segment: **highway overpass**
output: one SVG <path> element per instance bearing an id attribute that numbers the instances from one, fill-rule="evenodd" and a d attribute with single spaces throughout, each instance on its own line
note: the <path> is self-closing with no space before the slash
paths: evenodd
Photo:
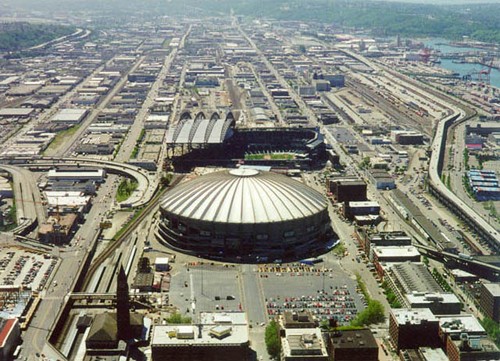
<path id="1" fill-rule="evenodd" d="M 26 159 L 21 163 L 18 159 L 14 160 L 6 158 L 0 159 L 0 163 L 7 163 L 15 161 L 17 168 L 44 168 L 53 167 L 74 166 L 101 168 L 111 173 L 131 178 L 137 181 L 138 186 L 129 199 L 120 203 L 121 207 L 139 207 L 147 204 L 152 197 L 156 190 L 158 185 L 158 180 L 153 178 L 147 171 L 142 168 L 125 163 L 93 159 L 77 158 L 79 157 L 71 158 L 40 157 L 42 158 Z"/>

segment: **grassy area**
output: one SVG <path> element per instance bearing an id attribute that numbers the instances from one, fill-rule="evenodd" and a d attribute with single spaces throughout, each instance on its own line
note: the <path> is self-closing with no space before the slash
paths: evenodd
<path id="1" fill-rule="evenodd" d="M 246 154 L 245 157 L 246 160 L 291 160 L 295 159 L 295 155 L 291 153 L 261 153 L 257 154 Z"/>
<path id="2" fill-rule="evenodd" d="M 63 131 L 57 133 L 55 137 L 44 152 L 42 153 L 46 154 L 47 152 L 54 151 L 60 147 L 63 143 L 67 142 L 68 138 L 72 136 L 77 132 L 80 127 L 80 125 L 76 125 L 74 126 L 69 128 Z"/>
<path id="3" fill-rule="evenodd" d="M 124 201 L 128 199 L 135 190 L 136 190 L 138 186 L 138 182 L 134 180 L 124 179 L 120 184 L 117 191 L 116 199 L 119 203 Z"/>
<path id="4" fill-rule="evenodd" d="M 356 278 L 358 286 L 364 296 L 367 303 L 367 307 L 361 312 L 357 314 L 356 318 L 352 319 L 349 326 L 359 327 L 366 326 L 373 324 L 380 323 L 385 321 L 385 313 L 383 305 L 378 301 L 372 299 L 368 292 L 366 285 L 359 274 L 356 274 Z"/>

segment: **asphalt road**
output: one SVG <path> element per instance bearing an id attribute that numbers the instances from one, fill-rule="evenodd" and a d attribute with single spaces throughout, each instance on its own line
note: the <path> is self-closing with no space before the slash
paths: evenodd
<path id="1" fill-rule="evenodd" d="M 17 219 L 18 225 L 27 219 L 28 219 L 33 223 L 37 218 L 39 223 L 43 223 L 46 219 L 46 215 L 44 207 L 42 203 L 41 195 L 34 176 L 29 170 L 14 166 L 0 164 L 0 168 L 10 173 L 13 178 L 13 190 L 16 203 Z"/>
<path id="2" fill-rule="evenodd" d="M 23 337 L 25 341 L 22 350 L 21 357 L 27 357 L 28 360 L 37 360 L 36 353 L 43 354 L 48 356 L 52 355 L 56 359 L 60 357 L 56 354 L 54 355 L 51 347 L 46 345 L 46 341 L 57 317 L 58 313 L 62 308 L 66 296 L 71 290 L 81 270 L 81 265 L 97 234 L 102 215 L 111 205 L 112 200 L 108 197 L 105 199 L 106 194 L 113 194 L 112 190 L 114 186 L 110 181 L 102 185 L 98 195 L 94 201 L 94 205 L 86 217 L 87 221 L 80 227 L 69 247 L 63 248 L 54 248 L 52 253 L 56 256 L 60 257 L 60 263 L 57 269 L 55 269 L 52 277 L 45 291 L 42 292 L 41 301 L 35 314 L 28 328 Z"/>
<path id="3" fill-rule="evenodd" d="M 115 85 L 100 101 L 97 106 L 91 109 L 90 112 L 83 121 L 77 131 L 56 150 L 50 151 L 45 155 L 59 157 L 69 154 L 72 148 L 76 145 L 88 128 L 98 116 L 107 106 L 116 94 L 121 90 L 128 80 L 128 74 L 133 72 L 141 65 L 145 58 L 143 55 L 135 63 L 127 72 L 123 74 L 121 78 Z M 94 73 L 95 75 L 100 71 L 99 67 Z"/>

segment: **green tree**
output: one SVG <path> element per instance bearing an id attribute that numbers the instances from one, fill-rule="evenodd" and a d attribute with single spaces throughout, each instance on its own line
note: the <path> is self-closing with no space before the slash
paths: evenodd
<path id="1" fill-rule="evenodd" d="M 500 347 L 500 325 L 492 319 L 488 317 L 485 317 L 481 322 L 481 323 L 485 330 L 498 347 Z"/>
<path id="2" fill-rule="evenodd" d="M 139 183 L 135 180 L 124 179 L 119 185 L 117 190 L 117 194 L 116 198 L 117 202 L 122 202 L 128 199 L 137 188 Z"/>
<path id="3" fill-rule="evenodd" d="M 266 346 L 268 353 L 272 358 L 277 360 L 280 358 L 281 350 L 281 341 L 279 333 L 279 324 L 275 320 L 271 320 L 271 321 L 266 328 L 265 333 L 265 340 Z"/>
<path id="4" fill-rule="evenodd" d="M 356 318 L 351 321 L 351 326 L 367 326 L 373 324 L 380 323 L 385 321 L 384 306 L 378 301 L 372 299 L 368 301 L 368 305 L 366 309 L 359 313 Z"/>
<path id="5" fill-rule="evenodd" d="M 191 317 L 187 316 L 184 316 L 177 312 L 172 314 L 165 320 L 170 324 L 190 324 L 192 321 Z"/>
<path id="6" fill-rule="evenodd" d="M 167 173 L 166 175 L 162 176 L 161 181 L 162 186 L 166 187 L 169 186 L 170 183 L 173 177 L 173 174 L 171 173 Z"/>

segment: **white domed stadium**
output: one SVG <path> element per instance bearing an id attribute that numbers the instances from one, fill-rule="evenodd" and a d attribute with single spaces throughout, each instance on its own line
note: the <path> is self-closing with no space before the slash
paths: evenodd
<path id="1" fill-rule="evenodd" d="M 303 184 L 283 175 L 251 169 L 234 169 L 204 175 L 176 186 L 167 193 L 160 204 L 161 218 L 158 233 L 160 241 L 173 249 L 207 258 L 231 261 L 254 262 L 265 262 L 279 259 L 284 260 L 295 260 L 310 257 L 326 252 L 328 242 L 333 235 L 328 214 L 326 198 L 318 192 Z"/>

